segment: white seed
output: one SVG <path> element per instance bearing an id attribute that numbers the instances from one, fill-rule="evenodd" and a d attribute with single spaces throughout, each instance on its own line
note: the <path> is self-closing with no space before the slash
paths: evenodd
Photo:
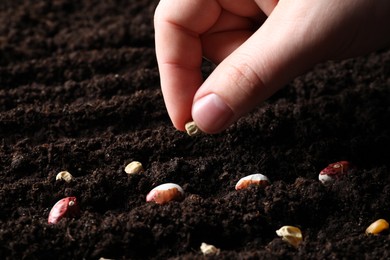
<path id="1" fill-rule="evenodd" d="M 178 185 L 173 183 L 168 183 L 157 186 L 153 189 L 147 194 L 146 201 L 149 202 L 153 201 L 158 204 L 163 204 L 173 200 L 178 201 L 182 200 L 184 197 L 184 192 L 182 188 Z"/>
<path id="2" fill-rule="evenodd" d="M 221 250 L 217 248 L 213 245 L 207 244 L 203 242 L 200 247 L 201 251 L 205 256 L 208 255 L 219 255 L 220 251 Z"/>
<path id="3" fill-rule="evenodd" d="M 197 135 L 201 133 L 200 129 L 198 128 L 194 121 L 192 121 L 187 123 L 186 122 L 185 127 L 186 131 L 189 136 L 193 136 Z"/>
<path id="4" fill-rule="evenodd" d="M 56 181 L 61 180 L 63 180 L 69 183 L 72 180 L 73 176 L 67 171 L 63 171 L 59 172 L 56 176 Z"/>
<path id="5" fill-rule="evenodd" d="M 255 185 L 266 186 L 270 184 L 269 178 L 262 174 L 251 174 L 253 175 L 249 175 L 240 179 L 235 186 L 235 189 L 238 190 L 244 189 L 250 186 L 251 185 Z"/>
<path id="6" fill-rule="evenodd" d="M 319 174 L 319 180 L 320 182 L 326 184 L 324 183 L 329 183 L 335 180 L 334 179 L 334 178 L 328 175 L 324 174 Z"/>
<path id="7" fill-rule="evenodd" d="M 282 239 L 297 248 L 302 241 L 302 233 L 300 229 L 296 227 L 292 226 L 284 226 L 277 230 L 276 233 L 277 235 L 281 237 L 282 237 Z"/>
<path id="8" fill-rule="evenodd" d="M 130 163 L 125 167 L 125 172 L 128 174 L 136 174 L 140 173 L 144 171 L 143 167 L 141 163 L 137 161 L 134 161 Z"/>

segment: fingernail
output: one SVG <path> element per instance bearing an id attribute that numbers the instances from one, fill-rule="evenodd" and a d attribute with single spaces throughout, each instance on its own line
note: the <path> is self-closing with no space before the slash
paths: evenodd
<path id="1" fill-rule="evenodd" d="M 194 120 L 199 128 L 203 131 L 207 133 L 216 133 L 223 130 L 226 127 L 233 115 L 232 111 L 220 97 L 216 94 L 209 94 L 194 103 L 192 110 L 192 115 Z"/>

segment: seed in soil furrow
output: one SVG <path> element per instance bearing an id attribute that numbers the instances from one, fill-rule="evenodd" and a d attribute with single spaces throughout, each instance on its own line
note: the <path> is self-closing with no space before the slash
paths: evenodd
<path id="1" fill-rule="evenodd" d="M 72 178 L 73 180 L 73 176 L 67 171 L 63 171 L 59 172 L 56 176 L 56 181 L 61 180 L 63 180 L 68 183 L 71 182 Z"/>
<path id="2" fill-rule="evenodd" d="M 130 175 L 132 174 L 136 174 L 140 173 L 144 171 L 144 169 L 141 163 L 137 161 L 134 161 L 130 163 L 125 167 L 125 172 Z"/>
<path id="3" fill-rule="evenodd" d="M 235 186 L 235 189 L 238 190 L 245 189 L 252 185 L 258 185 L 264 187 L 269 185 L 270 183 L 269 178 L 262 174 L 251 174 L 253 175 L 249 175 L 240 179 Z"/>
<path id="4" fill-rule="evenodd" d="M 319 180 L 323 183 L 328 183 L 340 178 L 344 176 L 349 173 L 352 167 L 351 163 L 347 161 L 341 161 L 334 163 L 330 164 L 320 172 L 319 176 Z"/>
<path id="5" fill-rule="evenodd" d="M 153 201 L 158 204 L 164 204 L 170 201 L 180 201 L 184 199 L 184 192 L 182 188 L 178 185 L 173 183 L 167 183 L 158 186 L 153 189 L 147 194 L 146 201 L 149 202 Z"/>
<path id="6" fill-rule="evenodd" d="M 378 219 L 378 220 L 374 222 L 366 229 L 365 233 L 368 234 L 377 235 L 385 230 L 389 229 L 389 223 L 384 219 Z"/>
<path id="7" fill-rule="evenodd" d="M 48 221 L 49 224 L 57 224 L 61 219 L 65 217 L 72 218 L 77 217 L 80 215 L 80 211 L 77 200 L 75 197 L 67 197 L 60 200 L 54 205 L 49 214 Z"/>
<path id="8" fill-rule="evenodd" d="M 282 241 L 283 240 L 287 242 L 293 246 L 297 248 L 300 244 L 302 241 L 302 233 L 300 229 L 296 227 L 292 226 L 284 226 L 277 230 L 276 232 L 278 236 L 282 237 Z"/>

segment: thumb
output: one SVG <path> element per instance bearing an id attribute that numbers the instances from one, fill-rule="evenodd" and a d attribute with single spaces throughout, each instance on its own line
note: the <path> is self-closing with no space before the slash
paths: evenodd
<path id="1" fill-rule="evenodd" d="M 222 62 L 218 66 L 197 91 L 195 95 L 192 110 L 192 117 L 199 128 L 206 133 L 216 133 L 222 131 L 239 118 L 250 111 L 257 105 L 273 94 L 280 88 L 296 76 L 304 72 L 316 63 L 321 60 L 320 55 L 321 51 L 316 47 L 318 39 L 314 36 L 308 38 L 310 30 L 309 25 L 302 23 L 303 20 L 296 17 L 300 12 L 291 7 L 282 6 L 280 1 L 264 24 L 246 41 Z"/>

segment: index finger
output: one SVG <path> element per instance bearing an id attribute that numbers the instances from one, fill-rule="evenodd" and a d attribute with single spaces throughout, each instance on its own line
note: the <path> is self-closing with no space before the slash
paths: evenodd
<path id="1" fill-rule="evenodd" d="M 161 0 L 156 10 L 154 19 L 156 52 L 160 74 L 161 86 L 166 106 L 170 117 L 175 127 L 180 130 L 184 130 L 184 126 L 191 118 L 191 109 L 194 95 L 197 90 L 203 81 L 201 72 L 202 54 L 202 49 L 200 35 L 209 29 L 217 20 L 222 9 L 217 2 L 213 0 Z"/>

